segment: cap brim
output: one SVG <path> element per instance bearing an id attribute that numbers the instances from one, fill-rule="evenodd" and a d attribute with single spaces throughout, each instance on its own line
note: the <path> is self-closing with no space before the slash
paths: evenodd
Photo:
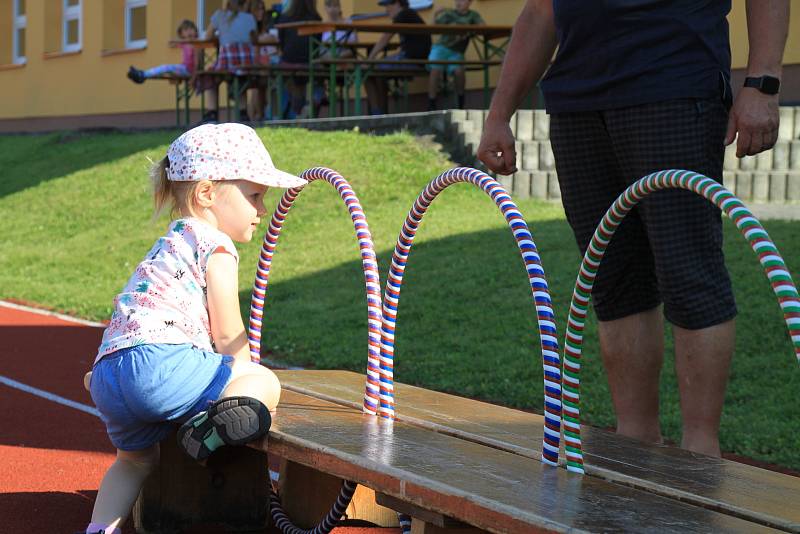
<path id="1" fill-rule="evenodd" d="M 263 177 L 263 184 L 270 187 L 287 188 L 296 188 L 305 186 L 308 182 L 304 179 L 286 172 L 276 169 L 274 169 L 267 175 Z"/>

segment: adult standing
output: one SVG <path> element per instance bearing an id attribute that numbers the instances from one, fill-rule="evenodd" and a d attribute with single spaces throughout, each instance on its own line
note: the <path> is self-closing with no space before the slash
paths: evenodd
<path id="1" fill-rule="evenodd" d="M 789 19 L 789 0 L 748 0 L 746 8 L 750 46 L 746 82 L 731 105 L 729 37 L 727 19 L 731 0 L 608 0 L 600 3 L 575 0 L 528 0 L 516 23 L 485 126 L 478 156 L 493 171 L 506 175 L 515 172 L 514 138 L 508 124 L 511 116 L 548 66 L 558 44 L 558 53 L 540 84 L 550 118 L 550 134 L 565 212 L 582 253 L 606 210 L 626 187 L 647 173 L 670 168 L 690 169 L 716 179 L 722 175 L 724 146 L 737 139 L 736 156 L 753 155 L 772 147 L 777 139 L 779 78 Z M 682 448 L 719 457 L 718 431 L 734 341 L 736 308 L 722 252 L 721 212 L 692 191 L 668 190 L 649 195 L 623 222 L 606 252 L 595 282 L 592 301 L 598 320 L 601 351 L 617 419 L 617 432 L 643 441 L 661 442 L 658 387 L 663 358 L 663 316 L 672 324 L 683 427 Z"/>

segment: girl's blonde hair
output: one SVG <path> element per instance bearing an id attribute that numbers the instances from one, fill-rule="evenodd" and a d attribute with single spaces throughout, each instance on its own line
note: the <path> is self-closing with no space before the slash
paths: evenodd
<path id="1" fill-rule="evenodd" d="M 229 187 L 233 187 L 233 181 L 218 181 L 210 180 L 188 181 L 172 181 L 168 179 L 169 158 L 165 157 L 158 162 L 153 164 L 150 171 L 151 180 L 153 185 L 154 207 L 153 219 L 157 218 L 168 209 L 170 217 L 181 216 L 197 216 L 200 208 L 195 200 L 195 193 L 199 185 L 207 181 L 212 184 L 214 192 L 218 195 L 225 195 L 229 193 Z"/>
<path id="2" fill-rule="evenodd" d="M 156 218 L 168 209 L 170 217 L 184 211 L 195 216 L 196 207 L 194 200 L 194 193 L 200 181 L 185 181 L 175 182 L 168 179 L 169 158 L 165 157 L 153 165 L 150 173 L 153 186 L 154 204 L 154 211 L 153 218 Z"/>

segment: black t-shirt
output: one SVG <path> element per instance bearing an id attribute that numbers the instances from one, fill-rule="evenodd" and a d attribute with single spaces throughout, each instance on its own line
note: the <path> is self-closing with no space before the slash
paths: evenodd
<path id="1" fill-rule="evenodd" d="M 611 109 L 683 97 L 706 98 L 719 95 L 720 79 L 729 80 L 731 63 L 727 15 L 731 7 L 731 0 L 553 0 L 554 14 L 559 47 L 555 60 L 541 82 L 547 112 L 563 112 Z"/>
<path id="2" fill-rule="evenodd" d="M 289 63 L 309 63 L 309 42 L 310 36 L 298 36 L 296 29 L 279 29 L 278 34 L 281 50 L 281 61 Z M 276 19 L 275 23 L 299 22 L 308 21 L 321 21 L 320 16 L 290 17 L 282 15 Z"/>
<path id="3" fill-rule="evenodd" d="M 404 34 L 399 31 L 401 49 L 404 53 L 407 59 L 427 59 L 431 46 L 431 37 L 427 34 Z M 396 15 L 392 20 L 393 23 L 398 24 L 412 23 L 419 24 L 424 23 L 423 19 L 413 10 L 409 8 L 405 8 Z"/>

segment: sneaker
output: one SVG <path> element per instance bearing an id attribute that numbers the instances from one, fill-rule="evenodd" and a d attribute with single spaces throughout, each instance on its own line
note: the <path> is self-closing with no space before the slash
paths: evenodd
<path id="1" fill-rule="evenodd" d="M 243 445 L 253 441 L 267 434 L 271 425 L 271 417 L 268 408 L 258 400 L 250 397 L 231 397 L 217 400 L 209 409 L 194 416 L 181 426 L 178 432 L 178 446 L 196 460 L 204 460 L 215 450 L 224 445 Z"/>
<path id="2" fill-rule="evenodd" d="M 145 79 L 143 71 L 139 70 L 132 66 L 130 66 L 127 76 L 130 79 L 135 83 L 140 84 L 144 83 Z"/>

